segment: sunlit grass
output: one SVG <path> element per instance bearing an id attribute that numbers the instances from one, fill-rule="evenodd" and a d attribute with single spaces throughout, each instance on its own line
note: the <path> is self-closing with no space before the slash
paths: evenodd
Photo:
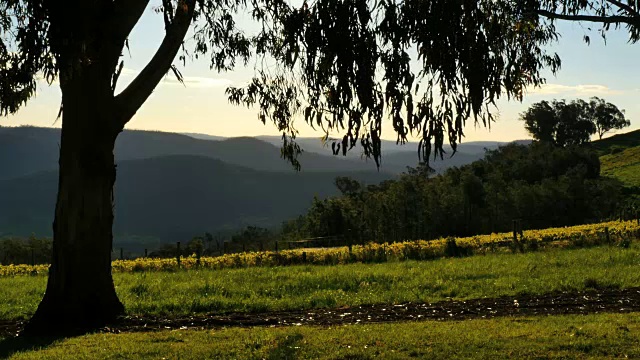
<path id="1" fill-rule="evenodd" d="M 640 249 L 635 242 L 629 249 L 608 246 L 584 249 L 564 250 L 559 249 L 521 254 L 498 253 L 461 258 L 448 258 L 431 261 L 413 261 L 372 264 L 357 264 L 326 266 L 255 267 L 235 269 L 162 272 L 119 273 L 114 275 L 117 292 L 130 314 L 182 315 L 191 313 L 256 312 L 381 303 L 397 303 L 411 301 L 434 302 L 451 298 L 466 299 L 527 293 L 540 294 L 558 290 L 580 290 L 590 286 L 621 288 L 640 286 Z M 24 318 L 33 314 L 45 288 L 46 278 L 42 276 L 17 276 L 0 278 L 0 319 Z"/>
<path id="2" fill-rule="evenodd" d="M 562 316 L 527 318 L 500 318 L 488 320 L 472 320 L 449 322 L 426 322 L 340 326 L 331 328 L 307 327 L 230 329 L 203 331 L 189 330 L 152 333 L 99 334 L 61 340 L 39 348 L 22 351 L 13 355 L 10 359 L 55 359 L 62 358 L 89 359 L 268 359 L 370 359 L 374 358 L 395 359 L 419 358 L 438 359 L 465 358 L 488 359 L 538 358 L 569 359 L 640 358 L 640 313 L 627 314 L 606 314 L 582 316 Z M 19 341 L 11 340 L 0 343 L 0 354 L 8 355 L 21 345 Z"/>
<path id="3" fill-rule="evenodd" d="M 621 181 L 626 185 L 631 186 L 640 186 L 640 146 L 636 146 L 624 150 L 618 153 L 614 154 L 605 155 L 601 157 L 601 170 L 602 174 L 608 176 L 616 178 Z"/>

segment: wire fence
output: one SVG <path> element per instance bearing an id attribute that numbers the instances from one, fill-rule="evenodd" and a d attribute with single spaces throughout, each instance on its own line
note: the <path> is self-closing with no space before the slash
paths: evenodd
<path id="1" fill-rule="evenodd" d="M 344 247 L 363 243 L 362 237 L 355 231 L 347 231 L 343 234 L 330 236 L 314 237 L 292 240 L 281 238 L 266 237 L 241 241 L 233 241 L 219 237 L 208 241 L 193 241 L 180 241 L 162 244 L 154 244 L 147 247 L 143 244 L 132 244 L 120 245 L 116 243 L 111 254 L 112 260 L 123 260 L 141 258 L 175 258 L 195 255 L 200 256 L 214 257 L 229 254 L 263 251 L 279 252 L 284 250 L 303 249 L 313 250 L 327 248 Z M 19 264 L 37 265 L 50 263 L 51 255 L 51 239 L 12 239 L 0 239 L 0 265 Z M 526 219 L 512 219 L 514 238 L 521 237 L 524 230 L 528 228 Z M 619 220 L 630 220 L 635 219 L 640 225 L 640 218 L 636 211 L 618 215 Z"/>
<path id="2" fill-rule="evenodd" d="M 278 252 L 283 250 L 304 249 L 318 249 L 349 246 L 354 244 L 347 235 L 336 235 L 332 236 L 316 237 L 292 240 L 259 239 L 252 241 L 237 242 L 229 241 L 218 241 L 214 243 L 207 244 L 188 242 L 189 243 L 177 242 L 174 244 L 167 244 L 155 249 L 127 250 L 126 247 L 117 247 L 112 250 L 112 260 L 118 259 L 123 260 L 145 257 L 162 258 L 170 258 L 180 256 L 188 256 L 192 255 L 201 256 L 220 256 L 228 254 L 263 251 L 269 251 Z"/>

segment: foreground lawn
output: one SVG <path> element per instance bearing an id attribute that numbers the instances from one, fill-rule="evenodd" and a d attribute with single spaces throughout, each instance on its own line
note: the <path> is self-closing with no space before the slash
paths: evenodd
<path id="1" fill-rule="evenodd" d="M 140 358 L 167 359 L 369 359 L 375 357 L 393 359 L 418 358 L 473 358 L 477 359 L 538 358 L 640 358 L 640 313 L 578 316 L 565 316 L 530 318 L 508 318 L 454 322 L 424 322 L 346 326 L 331 328 L 307 327 L 232 329 L 204 331 L 188 330 L 152 333 L 98 334 L 56 341 L 31 348 L 20 340 L 0 341 L 0 356 L 8 356 L 17 351 L 10 359 L 136 359 Z"/>
<path id="2" fill-rule="evenodd" d="M 202 312 L 254 312 L 381 303 L 395 303 L 413 301 L 434 302 L 451 298 L 465 299 L 529 293 L 540 294 L 558 290 L 581 290 L 591 287 L 613 287 L 620 288 L 640 286 L 640 249 L 635 242 L 630 249 L 609 247 L 569 250 L 554 250 L 521 254 L 503 254 L 479 255 L 466 258 L 450 258 L 431 261 L 412 261 L 375 264 L 356 264 L 332 266 L 303 266 L 167 272 L 122 273 L 114 275 L 118 294 L 130 314 L 180 315 Z M 16 276 L 0 278 L 0 319 L 16 319 L 31 316 L 45 291 L 46 276 Z"/>

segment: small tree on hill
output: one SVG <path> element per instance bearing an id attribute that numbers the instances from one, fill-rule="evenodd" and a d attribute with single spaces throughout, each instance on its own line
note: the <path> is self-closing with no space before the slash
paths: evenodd
<path id="1" fill-rule="evenodd" d="M 621 129 L 630 126 L 630 121 L 625 118 L 625 111 L 618 109 L 618 107 L 611 103 L 606 102 L 605 100 L 597 97 L 591 97 L 589 104 L 589 110 L 587 114 L 595 125 L 599 139 L 602 139 L 604 134 L 612 130 Z"/>

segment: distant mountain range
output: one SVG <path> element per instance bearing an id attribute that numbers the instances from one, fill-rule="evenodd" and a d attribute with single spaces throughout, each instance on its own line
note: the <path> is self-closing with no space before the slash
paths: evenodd
<path id="1" fill-rule="evenodd" d="M 451 157 L 453 151 L 449 145 L 445 145 L 446 154 L 443 159 L 430 159 L 430 166 L 439 172 L 453 166 L 461 166 L 482 158 L 487 150 L 494 150 L 508 142 L 484 141 L 476 141 L 459 144 L 455 155 Z M 382 158 L 380 170 L 397 174 L 407 171 L 407 166 L 416 167 L 419 163 L 417 143 L 408 143 L 401 145 L 389 140 L 382 140 Z M 315 153 L 335 158 L 353 160 L 367 163 L 370 167 L 375 165 L 374 159 L 365 159 L 359 144 L 353 149 L 348 152 L 346 157 L 341 155 L 333 156 L 331 148 L 331 140 L 324 145 L 320 138 L 300 137 L 295 140 L 307 154 Z M 258 136 L 254 138 L 279 147 L 283 144 L 280 136 Z M 220 141 L 228 138 L 203 134 L 187 133 L 186 135 L 199 139 L 215 140 Z M 520 143 L 530 143 L 530 140 L 516 140 Z M 305 164 L 303 158 L 303 169 Z"/>
<path id="2" fill-rule="evenodd" d="M 114 234 L 122 236 L 129 235 L 140 235 L 151 236 L 167 241 L 186 239 L 201 233 L 225 228 L 233 229 L 246 225 L 272 226 L 303 213 L 311 203 L 314 196 L 322 198 L 337 193 L 332 181 L 343 173 L 333 172 L 304 173 L 259 171 L 222 162 L 212 158 L 190 155 L 170 155 L 138 160 L 121 161 L 118 165 L 118 176 L 115 189 L 116 200 Z M 48 171 L 0 182 L 0 233 L 26 234 L 50 234 L 58 180 L 56 171 Z M 347 173 L 351 177 L 365 182 L 376 183 L 389 178 L 388 174 L 371 171 Z"/>
<path id="3" fill-rule="evenodd" d="M 134 235 L 150 236 L 165 241 L 184 239 L 200 233 L 224 228 L 233 229 L 246 225 L 274 226 L 305 211 L 315 195 L 321 198 L 338 193 L 332 181 L 338 176 L 348 176 L 371 185 L 393 177 L 418 163 L 416 144 L 397 147 L 394 142 L 385 141 L 381 169 L 376 169 L 374 162 L 361 160 L 355 151 L 346 157 L 330 155 L 330 150 L 322 148 L 319 139 L 299 138 L 299 142 L 306 151 L 301 156 L 302 172 L 295 172 L 290 164 L 280 158 L 280 137 L 241 138 L 225 138 L 194 134 L 181 134 L 145 131 L 125 131 L 118 137 L 115 152 L 118 169 L 116 188 L 116 219 L 114 230 L 117 239 Z M 57 186 L 57 168 L 60 134 L 60 129 L 28 127 L 11 128 L 0 127 L 0 234 L 28 235 L 32 233 L 50 235 Z M 469 163 L 484 156 L 484 148 L 496 148 L 501 142 L 464 143 L 454 157 L 431 163 L 438 170 Z"/>
<path id="4" fill-rule="evenodd" d="M 172 155 L 191 155 L 204 156 L 220 160 L 225 162 L 258 170 L 294 172 L 293 167 L 287 162 L 280 158 L 280 148 L 265 142 L 251 137 L 242 137 L 213 141 L 197 139 L 184 135 L 172 133 L 143 131 L 125 131 L 118 136 L 115 151 L 116 161 L 122 161 Z M 60 136 L 60 129 L 27 127 L 11 128 L 2 127 L 0 131 L 0 179 L 6 179 L 57 168 Z M 353 171 L 376 170 L 374 165 L 338 157 L 333 157 L 307 152 L 299 157 L 305 172 L 328 171 Z"/>

